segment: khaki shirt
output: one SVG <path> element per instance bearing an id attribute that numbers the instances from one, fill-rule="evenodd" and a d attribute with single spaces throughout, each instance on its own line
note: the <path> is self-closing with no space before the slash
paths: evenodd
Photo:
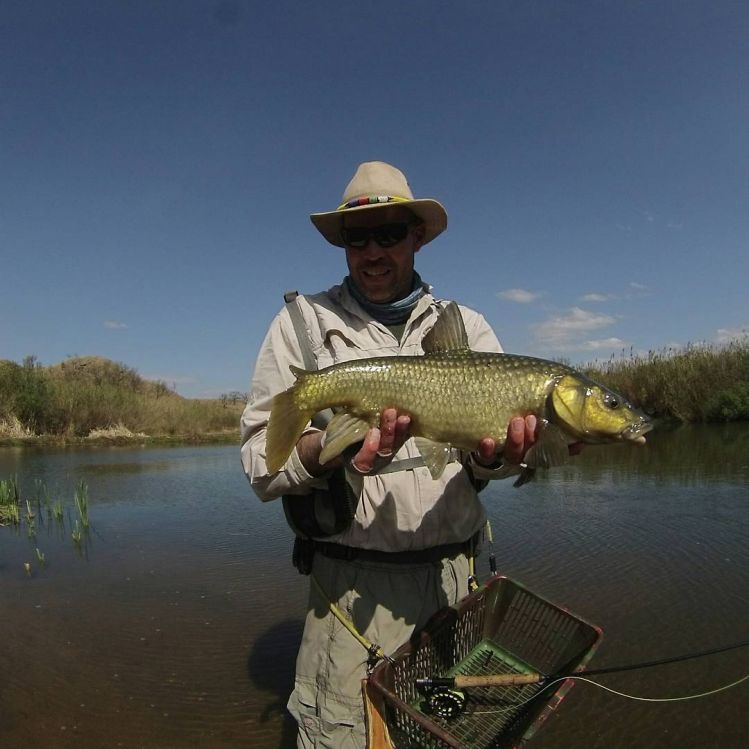
<path id="1" fill-rule="evenodd" d="M 417 550 L 466 540 L 485 525 L 485 514 L 468 472 L 462 462 L 450 462 L 441 477 L 435 481 L 424 466 L 364 478 L 359 502 L 351 525 L 341 533 L 326 540 L 356 547 L 392 551 Z M 295 380 L 289 365 L 304 368 L 303 357 L 288 310 L 284 307 L 274 320 L 260 349 L 252 382 L 249 400 L 241 419 L 241 456 L 244 469 L 256 494 L 265 502 L 287 494 L 307 494 L 315 487 L 326 487 L 326 477 L 312 477 L 304 468 L 295 449 L 280 472 L 268 475 L 265 462 L 265 437 L 273 396 L 293 385 Z M 377 356 L 418 355 L 424 353 L 420 342 L 434 324 L 441 306 L 430 293 L 425 294 L 410 315 L 400 343 L 387 327 L 372 319 L 351 296 L 343 284 L 323 293 L 299 297 L 311 348 L 319 368 L 346 361 Z M 476 351 L 501 352 L 500 344 L 487 322 L 476 311 L 460 306 L 471 349 Z M 495 478 L 494 472 L 471 462 L 470 456 L 463 456 L 477 479 Z M 412 440 L 408 440 L 394 458 L 400 460 L 420 456 Z M 305 433 L 317 431 L 309 424 Z"/>

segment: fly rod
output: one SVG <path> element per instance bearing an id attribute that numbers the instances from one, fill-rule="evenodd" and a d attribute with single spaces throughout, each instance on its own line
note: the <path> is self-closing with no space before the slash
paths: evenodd
<path id="1" fill-rule="evenodd" d="M 542 683 L 546 681 L 585 675 L 586 677 L 638 670 L 704 657 L 749 646 L 749 640 L 709 650 L 623 666 L 616 666 L 592 670 L 581 671 L 550 675 L 532 672 L 528 673 L 473 675 L 457 675 L 450 677 L 429 677 L 416 679 L 415 683 L 418 689 L 425 690 L 438 688 L 459 689 L 482 687 L 517 686 Z"/>

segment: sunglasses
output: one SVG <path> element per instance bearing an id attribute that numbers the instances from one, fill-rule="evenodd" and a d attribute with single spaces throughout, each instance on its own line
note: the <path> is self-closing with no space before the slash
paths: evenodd
<path id="1" fill-rule="evenodd" d="M 405 239 L 409 231 L 409 224 L 405 222 L 383 224 L 373 227 L 341 227 L 341 239 L 346 246 L 357 248 L 365 247 L 371 237 L 382 248 L 389 248 L 394 246 Z"/>

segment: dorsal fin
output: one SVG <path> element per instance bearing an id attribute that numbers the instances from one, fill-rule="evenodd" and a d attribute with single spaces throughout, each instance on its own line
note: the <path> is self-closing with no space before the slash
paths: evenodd
<path id="1" fill-rule="evenodd" d="M 441 312 L 434 326 L 424 337 L 422 341 L 422 346 L 425 354 L 430 354 L 454 352 L 467 352 L 469 348 L 468 340 L 462 317 L 458 305 L 454 302 L 449 302 Z"/>

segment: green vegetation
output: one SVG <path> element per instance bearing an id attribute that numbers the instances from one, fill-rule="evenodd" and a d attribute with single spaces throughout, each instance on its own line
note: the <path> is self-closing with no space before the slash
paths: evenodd
<path id="1" fill-rule="evenodd" d="M 22 498 L 17 478 L 13 477 L 8 479 L 0 480 L 0 526 L 10 526 L 9 530 L 19 535 L 25 529 L 27 537 L 34 547 L 37 560 L 37 566 L 40 571 L 44 569 L 47 563 L 46 554 L 36 545 L 37 523 L 40 529 L 54 526 L 62 533 L 67 528 L 76 551 L 81 555 L 87 549 L 90 529 L 88 484 L 82 480 L 76 485 L 73 497 L 73 503 L 77 516 L 71 521 L 70 511 L 66 522 L 62 502 L 58 500 L 52 501 L 44 481 L 34 480 L 34 492 Z M 23 566 L 27 575 L 32 578 L 36 572 L 31 562 L 24 562 Z"/>
<path id="2" fill-rule="evenodd" d="M 20 496 L 16 477 L 5 480 L 0 480 L 0 525 L 18 525 L 21 519 L 20 508 Z"/>
<path id="3" fill-rule="evenodd" d="M 712 345 L 691 345 L 683 349 L 670 349 L 641 356 L 631 354 L 627 357 L 589 366 L 585 370 L 589 375 L 621 393 L 643 408 L 648 413 L 658 417 L 671 418 L 684 422 L 722 422 L 749 420 L 749 339 L 745 338 L 722 346 Z"/>
<path id="4" fill-rule="evenodd" d="M 80 480 L 76 488 L 74 498 L 74 503 L 79 516 L 82 527 L 87 529 L 89 527 L 88 510 L 88 488 L 84 480 Z"/>
<path id="5" fill-rule="evenodd" d="M 44 367 L 33 357 L 27 357 L 21 364 L 0 359 L 0 442 L 22 443 L 30 441 L 91 441 L 96 442 L 197 441 L 211 439 L 237 439 L 239 415 L 244 403 L 243 393 L 233 393 L 214 400 L 185 399 L 169 389 L 165 383 L 144 380 L 130 367 L 99 357 L 76 357 L 54 366 Z"/>

